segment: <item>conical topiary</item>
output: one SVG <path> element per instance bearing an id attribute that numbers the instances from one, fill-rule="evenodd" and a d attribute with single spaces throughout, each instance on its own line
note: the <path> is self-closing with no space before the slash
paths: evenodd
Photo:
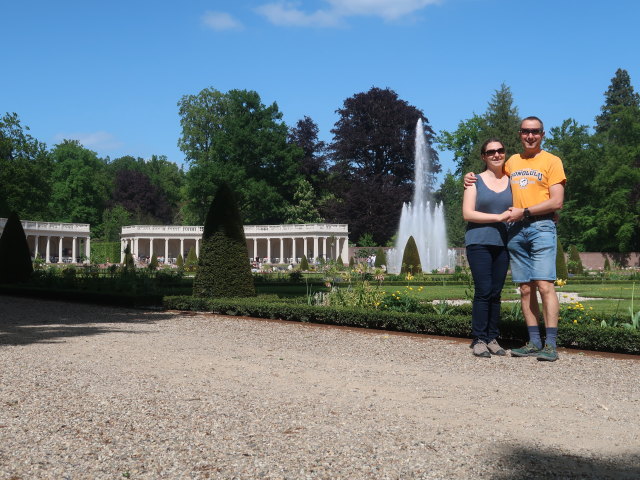
<path id="1" fill-rule="evenodd" d="M 240 297 L 255 296 L 255 289 L 250 268 L 249 257 L 242 221 L 233 192 L 227 184 L 223 183 L 219 188 L 211 204 L 204 226 L 198 269 L 194 281 L 193 292 L 194 296 L 203 297 Z"/>
<path id="2" fill-rule="evenodd" d="M 556 278 L 562 280 L 568 280 L 568 274 L 566 262 L 563 248 L 561 243 L 558 238 L 557 243 L 556 270 Z"/>
<path id="3" fill-rule="evenodd" d="M 568 269 L 569 273 L 576 274 L 580 275 L 584 273 L 584 268 L 581 260 L 579 254 L 577 247 L 574 245 L 570 245 L 569 250 Z"/>
<path id="4" fill-rule="evenodd" d="M 605 255 L 604 268 L 603 266 L 604 271 L 610 271 L 611 269 L 611 265 L 608 256 Z"/>
<path id="5" fill-rule="evenodd" d="M 301 259 L 300 266 L 300 270 L 304 271 L 308 271 L 309 269 L 309 264 L 306 255 L 303 255 Z"/>
<path id="6" fill-rule="evenodd" d="M 382 266 L 387 264 L 386 255 L 384 249 L 381 247 L 379 247 L 376 253 L 376 259 L 375 257 L 374 267 L 379 268 L 383 267 Z"/>
<path id="7" fill-rule="evenodd" d="M 148 266 L 149 270 L 157 270 L 159 265 L 158 260 L 156 255 L 153 255 L 150 261 Z"/>
<path id="8" fill-rule="evenodd" d="M 124 251 L 125 256 L 124 257 L 124 262 L 123 267 L 125 272 L 133 272 L 135 269 L 135 263 L 129 246 L 128 244 Z"/>
<path id="9" fill-rule="evenodd" d="M 179 254 L 176 261 L 176 265 L 179 269 L 180 268 L 184 267 L 184 261 L 182 255 L 183 254 Z"/>
<path id="10" fill-rule="evenodd" d="M 185 269 L 188 271 L 195 271 L 198 263 L 198 258 L 194 247 L 191 247 L 188 252 L 187 257 L 185 264 Z"/>
<path id="11" fill-rule="evenodd" d="M 23 228 L 19 218 L 15 212 L 10 212 L 2 234 L 0 238 L 0 283 L 10 284 L 24 282 L 28 281 L 33 271 L 33 267 L 29 248 Z"/>
<path id="12" fill-rule="evenodd" d="M 420 258 L 416 242 L 412 236 L 410 236 L 407 242 L 404 250 L 402 262 L 401 273 L 409 273 L 413 274 L 417 273 L 421 271 L 421 265 Z"/>
<path id="13" fill-rule="evenodd" d="M 349 266 L 350 268 L 354 268 L 355 266 L 355 259 L 352 255 L 352 257 L 350 257 L 349 262 Z"/>

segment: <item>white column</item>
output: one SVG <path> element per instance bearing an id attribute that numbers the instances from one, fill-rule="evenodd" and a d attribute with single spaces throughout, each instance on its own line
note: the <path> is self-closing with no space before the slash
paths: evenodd
<path id="1" fill-rule="evenodd" d="M 180 253 L 179 253 L 183 258 L 183 261 L 187 259 L 184 258 L 185 257 L 184 250 L 184 238 L 180 238 Z"/>
<path id="2" fill-rule="evenodd" d="M 280 237 L 280 263 L 285 263 L 284 260 L 284 241 L 283 237 Z"/>
<path id="3" fill-rule="evenodd" d="M 72 259 L 71 263 L 75 263 L 76 261 L 76 247 L 77 237 L 73 237 L 72 240 Z"/>
<path id="4" fill-rule="evenodd" d="M 150 238 L 150 246 L 149 260 L 150 262 L 154 255 L 153 248 L 153 238 Z"/>
<path id="5" fill-rule="evenodd" d="M 267 243 L 268 241 L 267 248 L 267 263 L 272 263 L 271 258 L 271 238 L 267 238 Z"/>
<path id="6" fill-rule="evenodd" d="M 200 256 L 200 239 L 196 238 L 196 255 L 198 258 L 199 260 Z"/>
<path id="7" fill-rule="evenodd" d="M 303 253 L 306 258 L 307 256 L 307 255 L 308 249 L 307 251 L 308 246 L 307 241 L 307 236 L 303 237 Z M 308 261 L 308 258 L 307 259 Z"/>
<path id="8" fill-rule="evenodd" d="M 139 237 L 133 237 L 130 241 L 130 249 L 131 253 L 134 257 L 135 258 L 139 258 Z"/>
<path id="9" fill-rule="evenodd" d="M 46 254 L 45 263 L 50 263 L 50 241 L 51 237 L 48 235 L 47 234 L 46 249 Z"/>
<path id="10" fill-rule="evenodd" d="M 63 263 L 62 257 L 63 249 L 62 245 L 63 243 L 63 237 L 60 236 L 59 238 L 58 251 L 59 249 L 58 259 L 58 263 Z"/>
<path id="11" fill-rule="evenodd" d="M 126 243 L 127 243 L 126 239 L 122 238 L 121 239 L 121 245 L 120 249 L 121 253 L 120 263 L 124 263 L 125 254 L 124 251 L 126 248 Z"/>
<path id="12" fill-rule="evenodd" d="M 253 260 L 254 260 L 258 257 L 257 240 L 259 239 L 255 238 L 253 240 Z"/>
<path id="13" fill-rule="evenodd" d="M 296 236 L 292 237 L 292 261 L 295 265 L 297 263 L 296 248 Z"/>
<path id="14" fill-rule="evenodd" d="M 349 262 L 348 238 L 349 237 L 344 237 L 343 240 L 343 244 L 341 253 L 341 257 L 344 264 L 347 265 Z"/>
<path id="15" fill-rule="evenodd" d="M 164 256 L 165 260 L 165 264 L 168 263 L 169 255 L 169 239 L 167 238 L 165 238 L 165 254 Z"/>
<path id="16" fill-rule="evenodd" d="M 327 236 L 323 237 L 323 258 L 328 261 L 329 257 L 327 254 Z"/>
<path id="17" fill-rule="evenodd" d="M 318 246 L 319 246 L 318 241 L 318 236 L 314 236 L 313 239 L 313 253 L 314 261 L 317 261 L 318 255 L 319 257 Z"/>
<path id="18" fill-rule="evenodd" d="M 34 259 L 38 257 L 39 251 L 38 252 L 39 235 L 35 235 L 34 253 Z"/>
<path id="19" fill-rule="evenodd" d="M 86 237 L 85 246 L 85 254 L 87 261 L 90 261 L 90 237 L 88 236 Z"/>

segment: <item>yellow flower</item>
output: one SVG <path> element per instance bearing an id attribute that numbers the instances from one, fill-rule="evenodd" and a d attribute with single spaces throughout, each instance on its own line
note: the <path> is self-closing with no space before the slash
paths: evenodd
<path id="1" fill-rule="evenodd" d="M 577 324 L 578 322 L 575 318 L 573 321 L 574 324 Z"/>

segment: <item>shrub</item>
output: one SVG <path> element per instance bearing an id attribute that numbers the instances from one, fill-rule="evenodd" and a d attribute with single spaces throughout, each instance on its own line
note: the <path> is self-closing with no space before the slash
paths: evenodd
<path id="1" fill-rule="evenodd" d="M 610 271 L 611 269 L 610 261 L 609 260 L 608 256 L 605 256 L 604 267 L 604 271 Z"/>
<path id="2" fill-rule="evenodd" d="M 567 264 L 568 273 L 580 275 L 584 273 L 584 268 L 580 258 L 578 250 L 574 244 L 569 247 L 569 260 Z"/>
<path id="3" fill-rule="evenodd" d="M 375 257 L 374 267 L 379 268 L 383 267 L 382 266 L 387 264 L 387 261 L 385 252 L 383 248 L 379 247 L 376 253 L 376 259 Z"/>
<path id="4" fill-rule="evenodd" d="M 222 182 L 212 202 L 205 222 L 202 240 L 202 247 L 196 275 L 193 286 L 194 296 L 203 297 L 238 297 L 255 296 L 255 289 L 251 272 L 248 253 L 242 220 L 235 198 L 228 184 Z"/>
<path id="5" fill-rule="evenodd" d="M 559 239 L 557 241 L 556 270 L 556 278 L 562 280 L 567 280 L 568 276 L 567 265 L 565 259 L 564 251 L 561 243 Z"/>
<path id="6" fill-rule="evenodd" d="M 25 282 L 30 278 L 33 272 L 33 267 L 29 248 L 21 221 L 16 213 L 12 211 L 7 220 L 0 241 L 0 283 L 11 284 Z"/>
<path id="7" fill-rule="evenodd" d="M 121 252 L 121 246 L 120 242 L 107 242 L 91 241 L 90 250 L 91 261 L 94 263 L 106 263 L 107 261 L 111 263 L 119 263 Z"/>
<path id="8" fill-rule="evenodd" d="M 148 268 L 150 270 L 154 271 L 158 269 L 159 263 L 158 265 L 158 260 L 156 255 L 153 255 L 149 263 Z"/>
<path id="9" fill-rule="evenodd" d="M 198 263 L 198 258 L 196 254 L 194 246 L 193 248 L 192 246 L 189 250 L 185 264 L 185 270 L 189 272 L 192 272 L 196 270 Z"/>
<path id="10" fill-rule="evenodd" d="M 349 267 L 352 268 L 355 266 L 356 262 L 355 263 L 355 259 L 352 255 L 352 257 L 350 257 L 349 262 Z"/>
<path id="11" fill-rule="evenodd" d="M 403 255 L 402 262 L 401 273 L 409 273 L 413 274 L 417 273 L 421 271 L 420 262 L 420 258 L 418 250 L 417 245 L 413 236 L 410 236 L 406 244 Z"/>
<path id="12" fill-rule="evenodd" d="M 301 259 L 300 266 L 300 270 L 304 271 L 308 271 L 309 269 L 309 264 L 305 254 L 303 255 Z"/>
<path id="13" fill-rule="evenodd" d="M 335 262 L 336 264 L 336 265 L 340 266 L 344 266 L 344 264 L 342 260 L 341 256 L 338 256 L 338 257 Z"/>
<path id="14" fill-rule="evenodd" d="M 184 261 L 182 255 L 183 254 L 179 254 L 176 261 L 176 266 L 180 269 L 182 269 L 184 266 Z"/>
<path id="15" fill-rule="evenodd" d="M 131 253 L 129 245 L 128 244 L 124 251 L 125 254 L 123 266 L 123 270 L 126 272 L 131 272 L 135 270 L 135 266 L 133 256 Z"/>

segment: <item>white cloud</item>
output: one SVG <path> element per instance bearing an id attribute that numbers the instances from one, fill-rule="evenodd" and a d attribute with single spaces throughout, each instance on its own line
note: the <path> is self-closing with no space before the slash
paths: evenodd
<path id="1" fill-rule="evenodd" d="M 422 9 L 428 5 L 437 4 L 442 0 L 325 0 L 328 4 L 328 9 L 321 9 L 308 13 L 299 8 L 298 3 L 287 3 L 282 1 L 263 5 L 255 10 L 266 17 L 272 24 L 280 26 L 299 26 L 332 27 L 341 25 L 346 17 L 355 16 L 376 16 L 388 21 L 396 20 Z"/>
<path id="2" fill-rule="evenodd" d="M 309 14 L 297 8 L 293 4 L 277 3 L 266 4 L 256 9 L 257 12 L 265 16 L 272 24 L 280 26 L 303 26 L 332 27 L 341 24 L 341 16 L 334 11 L 316 10 L 318 11 Z"/>
<path id="3" fill-rule="evenodd" d="M 229 14 L 224 12 L 207 11 L 202 18 L 204 25 L 217 31 L 232 30 L 238 30 L 243 28 L 242 24 Z"/>
<path id="4" fill-rule="evenodd" d="M 119 141 L 110 133 L 103 131 L 96 131 L 98 132 L 86 133 L 60 133 L 55 135 L 55 140 L 58 144 L 64 140 L 76 140 L 84 147 L 92 150 L 107 151 L 114 150 L 120 148 L 123 144 Z"/>

